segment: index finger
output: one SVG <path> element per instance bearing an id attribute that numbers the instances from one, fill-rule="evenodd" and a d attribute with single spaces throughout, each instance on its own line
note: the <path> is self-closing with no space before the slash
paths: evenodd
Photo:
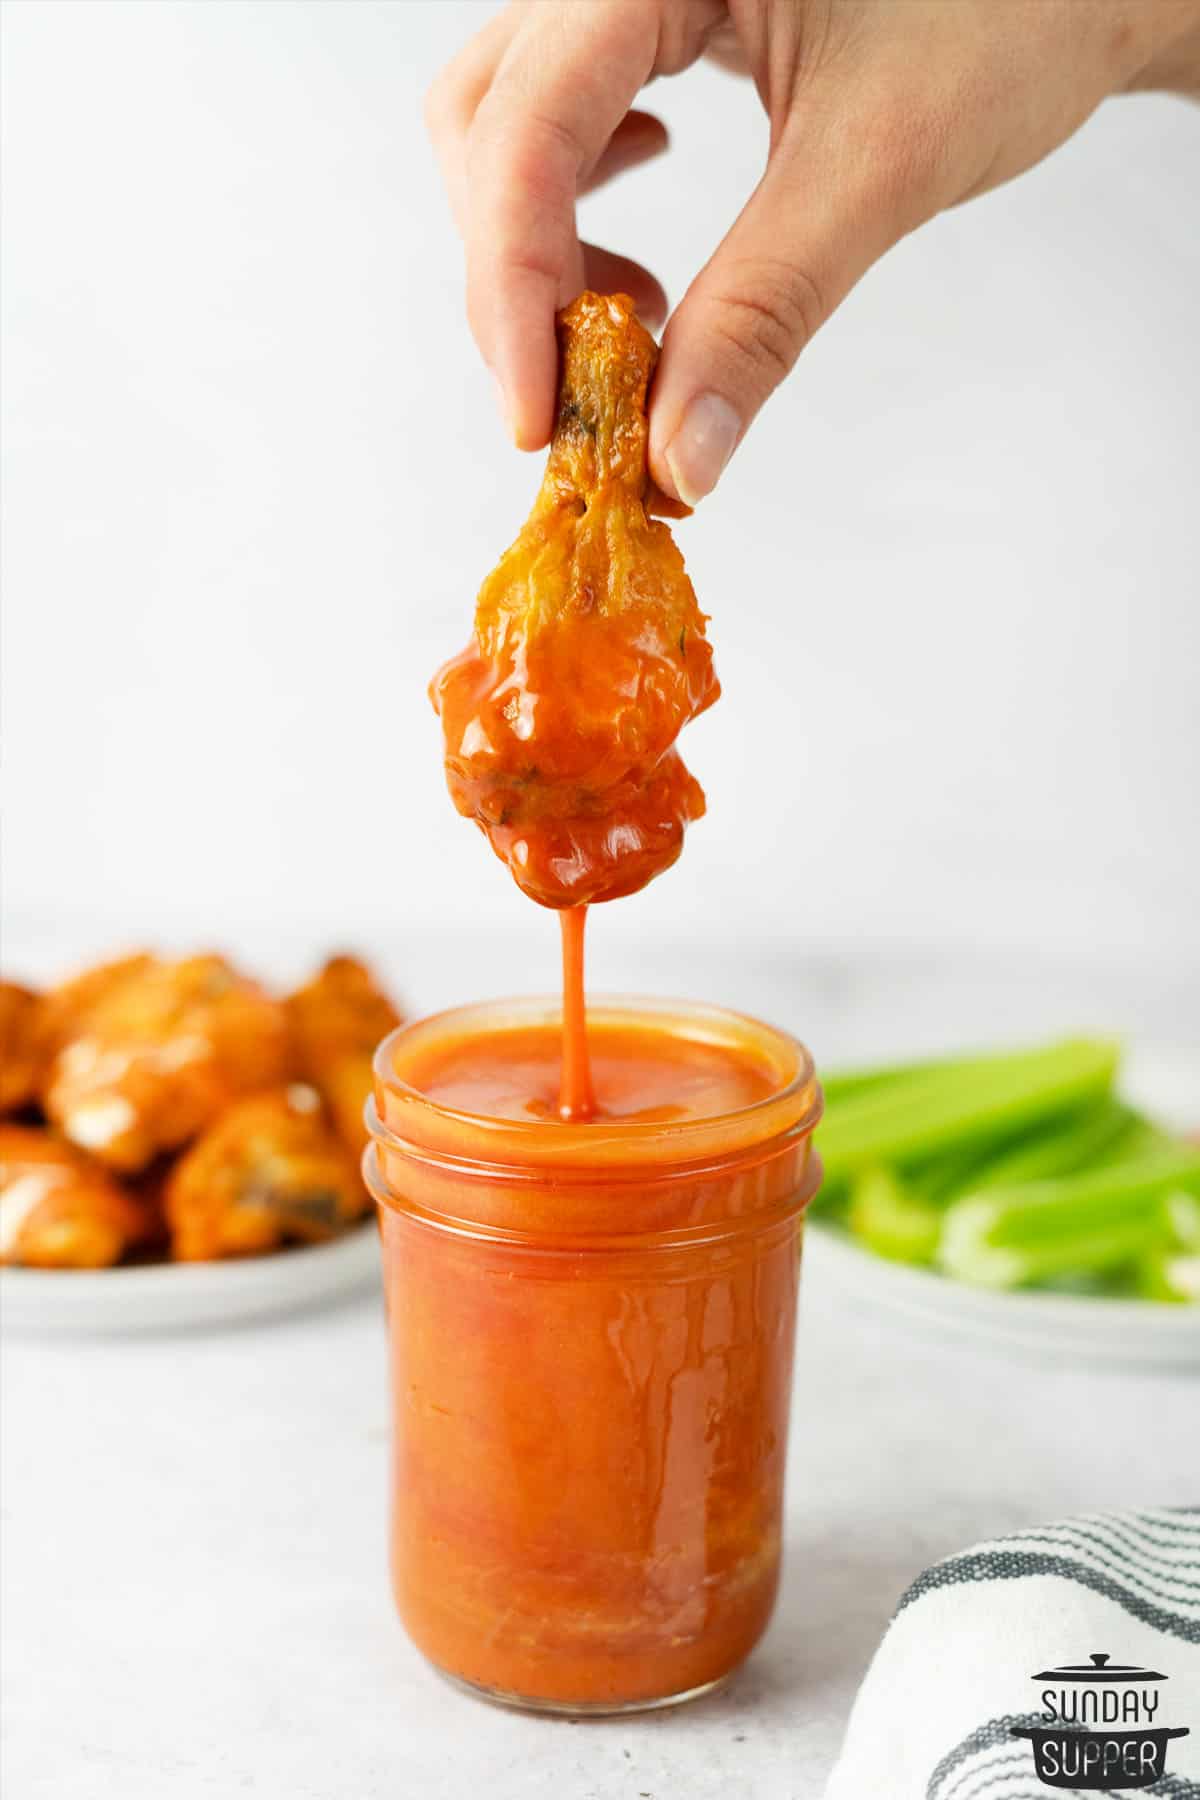
<path id="1" fill-rule="evenodd" d="M 547 443 L 552 425 L 557 361 L 553 314 L 577 291 L 583 280 L 583 259 L 575 224 L 576 195 L 652 70 L 656 48 L 653 9 L 616 0 L 594 0 L 586 7 L 547 0 L 526 13 L 474 115 L 467 150 L 466 254 L 468 316 L 481 351 L 501 386 L 514 442 L 529 450 Z"/>

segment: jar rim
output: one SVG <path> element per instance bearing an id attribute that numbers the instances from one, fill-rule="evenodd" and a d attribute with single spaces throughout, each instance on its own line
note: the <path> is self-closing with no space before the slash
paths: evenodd
<path id="1" fill-rule="evenodd" d="M 447 1106 L 408 1082 L 397 1068 L 397 1051 L 466 1036 L 474 1023 L 495 1030 L 561 1023 L 561 1002 L 557 996 L 498 998 L 450 1008 L 398 1027 L 380 1043 L 374 1057 L 375 1100 L 367 1106 L 370 1135 L 468 1166 L 554 1166 L 556 1170 L 693 1165 L 759 1151 L 778 1136 L 808 1133 L 819 1123 L 823 1100 L 810 1051 L 790 1033 L 735 1010 L 704 1002 L 618 995 L 588 998 L 588 1019 L 601 1025 L 673 1025 L 696 1042 L 740 1047 L 779 1073 L 779 1086 L 742 1107 L 671 1121 L 607 1120 L 582 1123 L 501 1117 Z"/>

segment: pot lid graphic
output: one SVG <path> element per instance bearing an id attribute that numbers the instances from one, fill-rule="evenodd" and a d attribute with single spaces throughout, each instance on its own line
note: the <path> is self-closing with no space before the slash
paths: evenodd
<path id="1" fill-rule="evenodd" d="M 1166 1676 L 1159 1672 L 1132 1665 L 1111 1663 L 1109 1653 L 1092 1653 L 1087 1664 L 1067 1665 L 1037 1673 L 1031 1679 L 1042 1681 L 1068 1681 L 1077 1682 L 1116 1681 L 1134 1685 L 1165 1680 Z"/>

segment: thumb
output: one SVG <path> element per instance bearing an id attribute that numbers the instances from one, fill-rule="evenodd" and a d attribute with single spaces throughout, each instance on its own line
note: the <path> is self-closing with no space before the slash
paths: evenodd
<path id="1" fill-rule="evenodd" d="M 650 471 L 662 490 L 692 506 L 711 491 L 756 413 L 793 366 L 804 347 L 868 267 L 903 234 L 894 178 L 879 177 L 880 160 L 844 140 L 837 146 L 808 135 L 778 142 L 762 179 L 741 215 L 689 288 L 666 329 L 652 393 L 650 425 Z"/>

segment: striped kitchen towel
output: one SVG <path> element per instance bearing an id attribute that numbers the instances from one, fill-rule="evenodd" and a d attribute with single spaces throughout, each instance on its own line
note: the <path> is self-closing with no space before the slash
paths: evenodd
<path id="1" fill-rule="evenodd" d="M 1200 1800 L 1200 1507 L 1080 1515 L 975 1546 L 925 1570 L 904 1595 L 861 1686 L 824 1800 L 1047 1800 L 1054 1794 L 1096 1795 L 1138 1789 L 1166 1800 Z"/>

